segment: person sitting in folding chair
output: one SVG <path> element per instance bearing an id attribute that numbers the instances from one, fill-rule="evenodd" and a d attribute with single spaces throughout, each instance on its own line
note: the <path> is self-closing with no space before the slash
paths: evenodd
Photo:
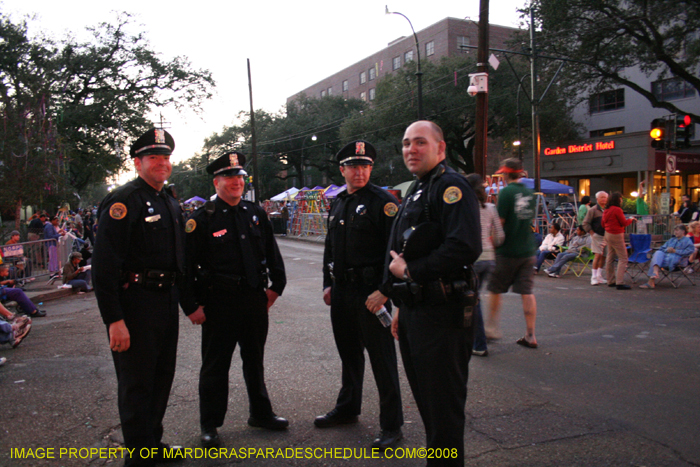
<path id="1" fill-rule="evenodd" d="M 533 266 L 535 275 L 539 272 L 541 266 L 546 259 L 560 250 L 559 247 L 563 246 L 565 242 L 565 237 L 560 233 L 561 228 L 559 224 L 553 222 L 549 227 L 549 233 L 545 238 L 539 248 L 537 255 L 536 265 Z"/>
<path id="2" fill-rule="evenodd" d="M 655 288 L 655 283 L 659 278 L 662 269 L 671 272 L 675 270 L 683 258 L 687 258 L 694 250 L 694 246 L 692 240 L 688 237 L 686 237 L 687 229 L 684 224 L 679 224 L 673 229 L 674 237 L 667 241 L 659 250 L 655 252 L 651 260 L 648 273 L 649 279 L 648 283 L 640 285 L 640 288 L 647 289 Z"/>
<path id="3" fill-rule="evenodd" d="M 576 235 L 569 240 L 569 245 L 567 249 L 557 255 L 553 265 L 547 269 L 544 270 L 550 277 L 559 278 L 561 270 L 568 262 L 573 260 L 580 256 L 584 247 L 589 248 L 591 247 L 591 236 L 584 230 L 582 225 L 579 225 L 576 230 Z"/>

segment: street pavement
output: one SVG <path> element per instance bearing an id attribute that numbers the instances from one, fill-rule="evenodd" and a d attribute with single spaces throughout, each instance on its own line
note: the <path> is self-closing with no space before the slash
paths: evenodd
<path id="1" fill-rule="evenodd" d="M 488 358 L 471 358 L 464 459 L 467 466 L 700 466 L 700 358 L 700 288 L 684 283 L 677 291 L 665 283 L 652 291 L 635 288 L 629 292 L 589 284 L 590 275 L 553 279 L 541 274 L 535 280 L 538 306 L 537 337 L 541 348 L 532 351 L 514 343 L 525 331 L 519 295 L 505 294 L 502 316 L 503 339 L 490 344 Z M 286 291 L 271 310 L 269 335 L 266 350 L 266 379 L 274 410 L 291 421 L 287 432 L 268 432 L 247 426 L 247 400 L 238 351 L 235 355 L 230 374 L 229 409 L 224 426 L 219 430 L 225 449 L 236 449 L 237 457 L 188 459 L 176 465 L 199 466 L 253 465 L 288 466 L 423 466 L 425 459 L 372 459 L 368 448 L 379 430 L 377 392 L 367 363 L 363 410 L 359 424 L 321 430 L 313 426 L 313 418 L 333 408 L 340 382 L 340 364 L 330 328 L 329 309 L 322 303 L 321 280 L 322 244 L 278 238 L 289 276 Z M 122 465 L 103 448 L 117 448 L 121 439 L 116 402 L 116 383 L 106 335 L 93 294 L 64 296 L 48 301 L 54 288 L 36 283 L 27 290 L 42 300 L 49 316 L 35 319 L 31 333 L 17 349 L 0 346 L 0 354 L 9 360 L 0 370 L 0 466 L 83 466 Z M 166 418 L 164 442 L 199 448 L 198 397 L 197 388 L 200 363 L 200 329 L 181 316 L 177 371 Z M 401 365 L 399 361 L 405 419 L 404 439 L 399 446 L 408 450 L 424 447 L 424 430 Z M 269 449 L 267 457 L 241 458 L 244 449 Z M 349 459 L 335 458 L 335 454 L 354 456 Z M 15 458 L 23 448 L 25 459 Z"/>

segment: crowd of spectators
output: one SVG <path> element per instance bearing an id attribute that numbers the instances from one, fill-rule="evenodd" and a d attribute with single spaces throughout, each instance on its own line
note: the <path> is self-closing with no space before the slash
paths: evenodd
<path id="1" fill-rule="evenodd" d="M 62 210 L 57 211 L 57 215 L 50 215 L 45 212 L 36 213 L 29 219 L 26 228 L 26 238 L 22 239 L 21 229 L 11 231 L 8 239 L 0 249 L 0 344 L 6 344 L 15 348 L 27 337 L 32 326 L 32 319 L 46 316 L 46 312 L 33 303 L 24 290 L 25 286 L 36 279 L 33 275 L 38 271 L 48 271 L 50 275 L 49 284 L 60 278 L 63 283 L 82 293 L 91 292 L 89 264 L 96 226 L 94 221 L 95 213 L 90 209 L 82 209 L 74 212 Z M 4 356 L 0 358 L 0 366 L 4 365 L 7 360 Z M 54 240 L 45 242 L 41 240 Z"/>

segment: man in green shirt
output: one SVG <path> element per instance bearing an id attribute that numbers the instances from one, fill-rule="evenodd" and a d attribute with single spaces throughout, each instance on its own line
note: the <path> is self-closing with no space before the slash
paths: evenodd
<path id="1" fill-rule="evenodd" d="M 501 295 L 512 287 L 513 292 L 521 295 L 526 325 L 526 334 L 517 343 L 528 348 L 537 348 L 538 344 L 535 337 L 536 301 L 533 291 L 533 275 L 532 270 L 535 263 L 536 247 L 532 227 L 536 211 L 536 199 L 533 192 L 519 182 L 523 172 L 521 160 L 512 158 L 503 161 L 502 166 L 497 173 L 504 173 L 509 184 L 499 192 L 497 209 L 505 232 L 505 242 L 496 251 L 496 266 L 488 286 L 490 297 L 489 309 L 490 315 L 485 327 L 487 338 L 496 339 L 501 337 L 500 320 Z"/>

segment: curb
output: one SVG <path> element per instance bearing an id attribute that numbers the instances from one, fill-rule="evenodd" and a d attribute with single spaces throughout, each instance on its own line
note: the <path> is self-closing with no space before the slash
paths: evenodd
<path id="1" fill-rule="evenodd" d="M 34 302 L 39 303 L 57 299 L 74 294 L 72 289 L 58 289 L 53 291 L 45 292 L 27 293 L 27 297 Z"/>

